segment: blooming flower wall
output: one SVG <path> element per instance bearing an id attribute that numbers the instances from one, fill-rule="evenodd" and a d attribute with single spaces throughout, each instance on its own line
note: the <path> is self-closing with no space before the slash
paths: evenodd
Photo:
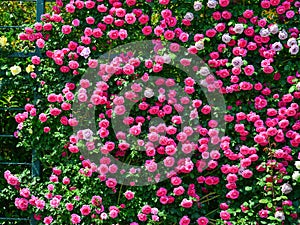
<path id="1" fill-rule="evenodd" d="M 57 0 L 52 12 L 43 15 L 43 21 L 26 28 L 19 38 L 25 42 L 35 43 L 45 57 L 32 56 L 31 61 L 36 70 L 30 74 L 38 86 L 39 102 L 25 104 L 25 112 L 15 115 L 21 146 L 37 149 L 43 168 L 42 177 L 33 179 L 6 171 L 4 176 L 10 186 L 14 187 L 10 192 L 18 209 L 31 213 L 42 224 L 218 224 L 296 224 L 299 211 L 299 147 L 300 141 L 299 100 L 300 96 L 299 69 L 299 2 L 291 0 L 235 1 L 224 0 L 194 1 L 169 0 L 151 1 L 91 1 L 64 1 Z M 82 126 L 81 121 L 87 119 L 97 126 L 95 130 Z M 22 68 L 11 67 L 12 74 L 17 74 Z M 224 98 L 224 109 L 216 104 Z M 84 107 L 84 111 L 76 112 L 75 107 Z M 131 43 L 146 43 L 139 48 Z M 119 166 L 130 165 L 127 170 Z M 136 47 L 125 48 L 125 44 Z M 105 61 L 98 59 L 105 55 Z M 93 114 L 84 114 L 90 110 Z"/>

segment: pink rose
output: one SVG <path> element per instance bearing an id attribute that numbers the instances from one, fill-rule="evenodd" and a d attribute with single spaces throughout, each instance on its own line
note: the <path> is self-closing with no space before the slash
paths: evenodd
<path id="1" fill-rule="evenodd" d="M 281 0 L 270 0 L 270 4 L 273 6 L 275 6 L 279 5 L 280 1 Z"/>
<path id="2" fill-rule="evenodd" d="M 68 64 L 70 68 L 74 70 L 77 69 L 78 69 L 79 65 L 80 64 L 76 61 L 72 60 L 68 62 L 70 63 Z"/>
<path id="3" fill-rule="evenodd" d="M 90 16 L 86 18 L 86 19 L 87 24 L 91 24 L 89 25 L 94 24 L 95 20 L 93 17 Z"/>
<path id="4" fill-rule="evenodd" d="M 35 65 L 39 65 L 40 63 L 40 57 L 36 56 L 34 56 L 31 58 L 31 62 Z"/>
<path id="5" fill-rule="evenodd" d="M 180 205 L 185 208 L 191 208 L 193 205 L 193 201 L 191 200 L 187 200 L 189 199 L 184 198 L 181 203 Z"/>
<path id="6" fill-rule="evenodd" d="M 261 1 L 261 7 L 265 9 L 271 8 L 270 7 L 270 2 L 266 0 L 262 0 L 264 1 Z"/>
<path id="7" fill-rule="evenodd" d="M 248 19 L 251 19 L 249 18 L 253 17 L 254 13 L 253 10 L 250 10 L 248 9 L 244 11 L 243 16 Z"/>
<path id="8" fill-rule="evenodd" d="M 134 193 L 131 191 L 127 190 L 124 194 L 126 199 L 129 200 L 133 199 L 134 197 Z"/>
<path id="9" fill-rule="evenodd" d="M 75 19 L 72 21 L 72 25 L 76 27 L 80 25 L 80 20 L 79 19 Z"/>
<path id="10" fill-rule="evenodd" d="M 169 30 L 167 30 L 166 32 L 165 30 L 164 36 L 166 40 L 171 40 L 175 37 L 175 33 L 173 31 Z"/>
<path id="11" fill-rule="evenodd" d="M 176 196 L 180 196 L 180 195 L 184 194 L 185 190 L 182 186 L 178 186 L 180 187 L 174 188 L 173 192 Z"/>
<path id="12" fill-rule="evenodd" d="M 131 7 L 132 5 L 133 7 L 136 3 L 136 0 L 126 0 L 126 4 Z"/>
<path id="13" fill-rule="evenodd" d="M 252 65 L 247 65 L 244 69 L 244 71 L 247 76 L 251 76 L 254 72 L 254 66 Z"/>
<path id="14" fill-rule="evenodd" d="M 42 123 L 47 121 L 47 117 L 46 114 L 42 113 L 39 115 L 39 119 Z"/>
<path id="15" fill-rule="evenodd" d="M 112 209 L 111 211 L 110 209 L 109 216 L 112 218 L 116 218 L 118 215 L 118 211 L 114 209 Z"/>
<path id="16" fill-rule="evenodd" d="M 229 11 L 223 11 L 222 13 L 222 17 L 226 20 L 227 20 L 231 19 L 232 15 Z"/>
<path id="17" fill-rule="evenodd" d="M 45 217 L 43 221 L 44 223 L 44 224 L 48 225 L 52 223 L 53 221 L 53 220 L 52 216 L 47 216 L 49 217 Z"/>
<path id="18" fill-rule="evenodd" d="M 81 214 L 84 216 L 86 216 L 90 214 L 91 210 L 89 205 L 83 205 L 80 210 Z"/>
<path id="19" fill-rule="evenodd" d="M 113 40 L 117 39 L 119 37 L 119 33 L 118 30 L 111 30 L 109 33 L 109 37 Z"/>
<path id="20" fill-rule="evenodd" d="M 134 66 L 130 65 L 131 64 L 126 64 L 123 68 L 123 70 L 124 74 L 129 75 L 133 74 L 134 72 Z"/>
<path id="21" fill-rule="evenodd" d="M 218 12 L 213 12 L 212 16 L 214 20 L 220 20 L 221 18 L 221 13 L 217 11 Z"/>
<path id="22" fill-rule="evenodd" d="M 279 6 L 276 8 L 276 12 L 280 15 L 284 14 L 286 10 L 284 6 Z"/>
<path id="23" fill-rule="evenodd" d="M 72 30 L 72 27 L 68 25 L 63 25 L 61 30 L 63 34 L 70 34 Z"/>
<path id="24" fill-rule="evenodd" d="M 161 197 L 166 195 L 167 193 L 167 189 L 166 189 L 162 187 L 161 187 L 157 190 L 156 195 L 159 197 Z"/>
<path id="25" fill-rule="evenodd" d="M 170 0 L 159 0 L 159 3 L 163 5 L 165 5 L 169 4 Z"/>
<path id="26" fill-rule="evenodd" d="M 239 196 L 239 192 L 235 189 L 232 190 L 226 194 L 226 197 L 232 199 L 237 199 Z"/>
<path id="27" fill-rule="evenodd" d="M 286 12 L 286 17 L 289 19 L 293 18 L 295 16 L 295 12 L 292 10 L 290 10 Z"/>
<path id="28" fill-rule="evenodd" d="M 144 28 L 143 26 L 142 32 L 145 36 L 146 34 L 146 36 L 151 34 L 152 32 L 152 27 L 150 26 L 145 26 Z"/>
<path id="29" fill-rule="evenodd" d="M 111 188 L 115 188 L 117 184 L 117 180 L 113 178 L 108 178 L 106 181 L 106 183 L 107 187 Z"/>
<path id="30" fill-rule="evenodd" d="M 197 219 L 197 224 L 200 225 L 207 225 L 209 221 L 206 217 L 201 217 Z"/>
<path id="31" fill-rule="evenodd" d="M 71 216 L 71 220 L 72 224 L 80 224 L 81 220 L 80 216 L 76 214 L 72 214 Z"/>
<path id="32" fill-rule="evenodd" d="M 242 173 L 243 178 L 249 179 L 250 178 L 251 178 L 253 174 L 251 170 L 244 170 Z"/>
<path id="33" fill-rule="evenodd" d="M 146 24 L 149 20 L 149 16 L 147 15 L 141 15 L 138 20 L 140 24 Z"/>
<path id="34" fill-rule="evenodd" d="M 230 220 L 231 216 L 230 215 L 227 211 L 221 211 L 220 214 L 220 218 L 224 220 Z"/>
<path id="35" fill-rule="evenodd" d="M 183 42 L 187 42 L 189 37 L 190 36 L 186 33 L 182 32 L 179 36 L 179 39 Z"/>
<path id="36" fill-rule="evenodd" d="M 103 22 L 106 24 L 112 24 L 114 20 L 114 18 L 110 15 L 105 16 L 103 18 Z"/>
<path id="37" fill-rule="evenodd" d="M 140 221 L 146 221 L 147 219 L 147 215 L 142 213 L 139 213 L 137 216 Z"/>
<path id="38" fill-rule="evenodd" d="M 119 36 L 121 40 L 122 40 L 126 39 L 128 35 L 126 30 L 124 29 L 120 29 L 119 32 Z"/>
<path id="39" fill-rule="evenodd" d="M 87 9 L 92 9 L 95 5 L 96 3 L 93 1 L 89 0 L 85 2 L 85 5 Z"/>
<path id="40" fill-rule="evenodd" d="M 184 216 L 180 219 L 179 224 L 180 225 L 189 225 L 190 224 L 190 220 L 188 216 Z"/>
<path id="41" fill-rule="evenodd" d="M 229 5 L 230 1 L 231 0 L 219 0 L 219 2 L 220 6 L 225 7 L 227 7 Z"/>
<path id="42" fill-rule="evenodd" d="M 136 20 L 136 18 L 134 14 L 132 13 L 128 13 L 130 14 L 126 14 L 125 17 L 125 21 L 129 24 L 133 24 Z"/>
<path id="43" fill-rule="evenodd" d="M 146 205 L 142 207 L 142 213 L 146 214 L 150 214 L 151 212 L 151 207 L 148 205 Z"/>
<path id="44" fill-rule="evenodd" d="M 27 199 L 23 198 L 16 198 L 15 201 L 15 206 L 19 209 L 23 211 L 26 211 L 28 207 L 28 203 L 29 203 Z"/>
<path id="45" fill-rule="evenodd" d="M 259 216 L 262 218 L 267 218 L 269 213 L 269 212 L 270 211 L 266 210 L 261 209 L 259 212 Z"/>

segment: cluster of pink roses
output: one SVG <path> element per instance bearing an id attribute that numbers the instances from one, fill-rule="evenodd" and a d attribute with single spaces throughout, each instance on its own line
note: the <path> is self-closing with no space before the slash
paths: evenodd
<path id="1" fill-rule="evenodd" d="M 115 193 L 122 192 L 128 202 L 135 202 L 141 193 L 120 188 L 115 175 L 134 177 L 141 175 L 141 170 L 132 167 L 127 172 L 110 159 L 111 154 L 118 159 L 124 159 L 140 147 L 146 151 L 138 154 L 142 167 L 153 176 L 147 177 L 149 181 L 159 182 L 165 178 L 159 171 L 160 161 L 167 171 L 166 176 L 167 180 L 155 189 L 153 196 L 138 202 L 141 211 L 134 209 L 135 217 L 141 223 L 150 220 L 155 223 L 163 219 L 158 214 L 165 206 L 198 211 L 204 206 L 202 196 L 219 193 L 219 199 L 214 205 L 219 209 L 217 219 L 226 224 L 237 224 L 232 215 L 244 215 L 251 211 L 255 212 L 251 220 L 266 221 L 270 215 L 282 222 L 288 218 L 296 219 L 292 201 L 276 200 L 272 206 L 258 204 L 252 209 L 247 202 L 253 199 L 244 192 L 244 182 L 254 187 L 258 178 L 263 182 L 259 195 L 275 194 L 280 185 L 286 181 L 291 173 L 289 169 L 300 142 L 299 100 L 300 90 L 288 91 L 300 76 L 296 67 L 287 71 L 281 63 L 282 59 L 295 60 L 299 51 L 299 28 L 288 27 L 299 14 L 300 3 L 296 1 L 264 0 L 255 2 L 258 6 L 247 5 L 236 15 L 235 5 L 228 0 L 196 1 L 180 11 L 169 0 L 138 2 L 134 0 L 118 1 L 71 0 L 67 3 L 57 0 L 52 14 L 43 14 L 43 22 L 26 29 L 20 36 L 21 40 L 32 42 L 45 51 L 47 58 L 32 57 L 32 64 L 42 66 L 45 61 L 55 68 L 60 75 L 78 79 L 84 67 L 96 71 L 100 81 L 94 82 L 88 79 L 66 83 L 62 90 L 45 93 L 48 104 L 45 111 L 38 111 L 36 106 L 27 103 L 24 112 L 15 116 L 20 131 L 24 124 L 36 117 L 43 126 L 43 130 L 49 136 L 56 120 L 59 126 L 77 127 L 80 120 L 71 114 L 72 103 L 77 101 L 82 105 L 100 110 L 96 133 L 87 128 L 68 136 L 65 148 L 77 157 L 81 166 L 78 171 L 81 178 L 93 182 L 100 180 L 103 190 Z M 117 206 L 104 196 L 95 195 L 75 209 L 73 204 L 62 195 L 56 195 L 52 193 L 59 180 L 66 186 L 72 184 L 72 178 L 60 178 L 62 171 L 53 167 L 45 201 L 30 194 L 32 190 L 26 188 L 20 189 L 20 183 L 17 177 L 6 171 L 4 176 L 8 183 L 20 190 L 20 198 L 15 199 L 16 208 L 25 211 L 30 205 L 42 211 L 46 204 L 58 210 L 67 209 L 72 224 L 79 224 L 86 218 L 106 220 L 118 219 L 125 213 L 124 204 Z M 96 52 L 105 52 L 114 45 L 136 40 L 153 39 L 155 55 L 143 60 L 130 51 L 115 56 L 107 63 L 99 63 L 96 59 Z M 227 123 L 226 135 L 220 135 L 219 121 L 209 117 L 215 110 L 214 105 L 206 103 L 204 96 L 200 94 L 200 87 L 208 91 L 223 94 L 228 104 L 223 120 Z M 198 76 L 180 76 L 171 70 L 172 75 L 165 71 L 165 66 L 174 60 L 173 55 L 179 52 L 180 44 L 187 48 L 187 54 L 202 56 L 208 66 L 193 65 L 193 61 L 187 56 L 180 59 L 179 64 L 185 68 L 191 67 Z M 201 215 L 196 219 L 187 211 L 178 211 L 182 214 L 177 219 L 180 225 L 187 225 L 193 222 L 203 225 L 209 224 L 209 218 Z M 102 154 L 98 165 L 85 157 L 76 155 L 81 149 Z M 43 220 L 44 224 L 51 224 L 55 218 L 44 213 L 34 215 L 37 220 Z M 52 39 L 58 32 L 66 39 L 57 48 L 52 47 Z M 154 116 L 170 123 L 162 123 L 144 128 Z M 155 79 L 152 89 L 146 86 L 152 75 L 160 75 L 166 73 L 166 77 Z M 279 24 L 263 14 L 263 10 L 269 10 L 270 15 L 274 8 Z M 129 116 L 128 102 L 137 103 L 137 111 Z M 118 129 L 112 133 L 113 121 L 121 117 Z M 51 82 L 50 76 L 37 80 L 43 85 Z M 94 140 L 95 136 L 105 141 L 100 148 Z M 167 50 L 161 45 L 165 41 L 173 41 Z M 122 95 L 117 92 L 128 85 L 127 90 Z M 202 119 L 199 126 L 192 125 L 198 118 Z M 177 89 L 178 82 L 184 90 L 181 94 Z M 76 187 L 68 186 L 69 190 L 75 193 Z M 134 188 L 137 181 L 131 180 L 130 185 Z M 161 50 L 169 52 L 173 54 L 159 54 Z M 199 23 L 204 14 L 205 24 Z M 149 15 L 151 6 L 156 11 Z M 140 78 L 142 82 L 134 82 L 135 78 Z M 75 196 L 76 203 L 81 199 Z M 32 73 L 31 77 L 36 78 L 36 74 Z M 63 152 L 62 157 L 70 153 Z M 129 142 L 132 137 L 136 142 Z M 180 152 L 182 157 L 176 157 Z M 139 224 L 133 221 L 131 225 Z M 198 138 L 193 140 L 197 133 Z"/>

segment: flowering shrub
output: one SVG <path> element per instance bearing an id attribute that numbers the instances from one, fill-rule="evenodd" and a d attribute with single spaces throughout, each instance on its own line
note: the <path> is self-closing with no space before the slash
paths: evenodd
<path id="1" fill-rule="evenodd" d="M 0 23 L 1 27 L 0 32 L 0 65 L 1 63 L 0 72 L 0 108 L 19 107 L 23 108 L 26 103 L 33 100 L 33 93 L 32 91 L 36 85 L 35 81 L 33 82 L 30 78 L 29 74 L 34 71 L 35 66 L 31 64 L 30 59 L 23 57 L 25 58 L 15 57 L 21 52 L 25 55 L 29 53 L 34 52 L 35 48 L 34 47 L 35 43 L 24 42 L 18 38 L 18 34 L 22 31 L 27 24 L 33 24 L 35 20 L 35 15 L 31 12 L 35 10 L 35 2 L 23 2 L 1 1 L 0 6 L 0 12 L 1 18 Z M 1 116 L 1 120 L 0 125 L 1 129 L 0 134 L 9 134 L 14 132 L 16 124 L 14 117 L 13 112 L 9 110 L 0 110 Z M 6 158 L 6 148 L 13 149 L 15 141 L 11 139 L 8 141 L 7 139 L 1 138 L 1 142 L 5 145 L 1 149 L 3 154 L 0 155 L 0 161 L 12 158 Z M 46 6 L 46 10 L 50 8 L 51 4 L 47 3 Z M 25 161 L 25 158 L 21 157 L 20 161 Z M 22 29 L 21 25 L 24 26 Z"/>
<path id="2" fill-rule="evenodd" d="M 5 171 L 4 178 L 15 190 L 8 188 L 15 197 L 14 205 L 22 211 L 33 212 L 35 219 L 44 224 L 155 224 L 297 224 L 299 208 L 299 175 L 296 170 L 300 157 L 298 151 L 300 142 L 299 99 L 299 39 L 298 20 L 300 3 L 293 1 L 268 0 L 245 2 L 224 0 L 194 1 L 171 1 L 167 0 L 151 1 L 71 1 L 67 3 L 57 0 L 52 14 L 43 14 L 43 22 L 26 28 L 19 36 L 21 40 L 36 44 L 44 54 L 44 59 L 34 55 L 30 61 L 41 73 L 31 72 L 30 76 L 40 85 L 38 91 L 41 98 L 37 104 L 25 104 L 25 112 L 15 115 L 21 146 L 35 148 L 43 165 L 43 176 L 37 180 Z"/>

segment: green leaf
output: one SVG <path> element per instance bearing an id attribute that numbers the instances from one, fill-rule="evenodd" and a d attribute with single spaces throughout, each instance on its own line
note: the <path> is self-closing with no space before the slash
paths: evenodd
<path id="1" fill-rule="evenodd" d="M 294 86 L 292 86 L 290 87 L 288 92 L 291 93 L 295 91 L 296 87 Z"/>
<path id="2" fill-rule="evenodd" d="M 261 199 L 260 198 L 259 203 L 265 204 L 269 202 L 268 199 Z"/>
<path id="3" fill-rule="evenodd" d="M 248 186 L 246 186 L 245 189 L 247 191 L 251 191 L 252 189 L 252 187 Z"/>

